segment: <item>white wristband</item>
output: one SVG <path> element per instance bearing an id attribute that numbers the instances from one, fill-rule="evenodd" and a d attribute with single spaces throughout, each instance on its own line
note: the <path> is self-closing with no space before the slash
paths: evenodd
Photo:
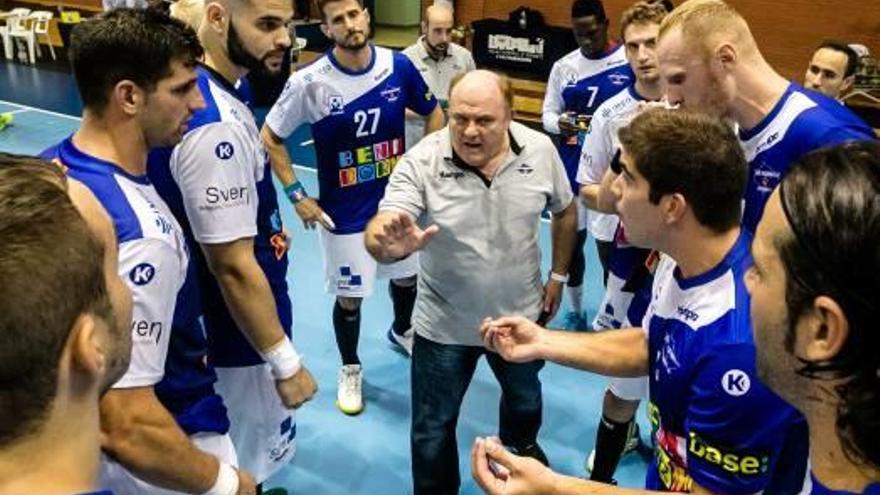
<path id="1" fill-rule="evenodd" d="M 302 359 L 295 349 L 289 338 L 286 335 L 281 342 L 265 353 L 261 353 L 262 359 L 270 365 L 273 377 L 277 380 L 285 380 L 295 375 L 301 368 Z"/>
<path id="2" fill-rule="evenodd" d="M 212 487 L 202 495 L 234 495 L 238 492 L 239 484 L 239 478 L 236 469 L 224 462 L 220 462 L 216 481 Z"/>
<path id="3" fill-rule="evenodd" d="M 569 279 L 569 275 L 567 274 L 560 274 L 551 271 L 550 275 L 550 279 L 561 283 L 567 283 Z"/>

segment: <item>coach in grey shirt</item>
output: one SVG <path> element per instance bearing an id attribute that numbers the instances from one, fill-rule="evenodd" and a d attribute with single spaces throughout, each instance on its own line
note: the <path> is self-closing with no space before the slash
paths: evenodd
<path id="1" fill-rule="evenodd" d="M 427 8 L 421 25 L 422 35 L 414 44 L 406 48 L 403 52 L 415 65 L 445 112 L 447 108 L 449 88 L 452 78 L 462 73 L 476 69 L 472 54 L 465 48 L 450 41 L 454 21 L 452 8 L 447 5 L 435 2 L 435 4 Z M 406 125 L 406 145 L 409 150 L 424 137 L 424 118 L 408 111 Z"/>
<path id="2" fill-rule="evenodd" d="M 455 429 L 460 406 L 480 356 L 484 353 L 502 389 L 499 437 L 512 450 L 547 461 L 536 441 L 541 422 L 541 386 L 537 376 L 544 362 L 512 364 L 482 349 L 478 329 L 483 318 L 506 313 L 519 314 L 534 319 L 550 319 L 557 310 L 575 237 L 577 215 L 564 167 L 549 137 L 512 121 L 510 81 L 480 69 L 452 81 L 448 126 L 426 137 L 400 160 L 393 172 L 378 213 L 367 226 L 365 241 L 368 251 L 380 262 L 393 262 L 421 249 L 419 291 L 412 321 L 416 334 L 412 360 L 412 419 L 411 442 L 415 494 L 456 494 L 460 483 Z M 540 217 L 546 207 L 552 214 L 552 271 L 545 285 L 541 271 L 538 241 Z"/>

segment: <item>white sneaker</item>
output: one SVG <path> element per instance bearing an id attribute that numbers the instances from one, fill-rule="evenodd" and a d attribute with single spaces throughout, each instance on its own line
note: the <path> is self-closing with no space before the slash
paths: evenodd
<path id="1" fill-rule="evenodd" d="M 387 332 L 387 336 L 390 342 L 395 345 L 400 347 L 408 356 L 412 357 L 412 352 L 414 340 L 414 330 L 410 327 L 402 336 L 393 331 L 393 327 L 390 327 Z"/>
<path id="2" fill-rule="evenodd" d="M 363 410 L 362 387 L 362 369 L 361 365 L 343 365 L 339 371 L 338 380 L 337 397 L 336 406 L 344 413 L 350 415 L 357 415 Z"/>

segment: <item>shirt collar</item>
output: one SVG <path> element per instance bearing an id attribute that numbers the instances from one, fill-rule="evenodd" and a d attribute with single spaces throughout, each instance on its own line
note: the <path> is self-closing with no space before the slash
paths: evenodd
<path id="1" fill-rule="evenodd" d="M 508 129 L 508 133 L 510 144 L 508 155 L 504 163 L 496 171 L 492 180 L 485 177 L 481 171 L 468 164 L 452 149 L 450 132 L 447 125 L 447 131 L 443 139 L 444 155 L 444 161 L 462 170 L 470 171 L 479 177 L 488 188 L 495 177 L 498 177 L 505 169 L 515 162 L 516 158 L 520 156 L 525 146 L 518 141 L 515 136 L 512 127 Z M 510 151 L 513 154 L 511 158 Z"/>

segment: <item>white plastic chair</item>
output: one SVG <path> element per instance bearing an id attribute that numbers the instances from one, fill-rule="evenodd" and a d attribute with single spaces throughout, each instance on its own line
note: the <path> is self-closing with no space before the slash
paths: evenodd
<path id="1" fill-rule="evenodd" d="M 3 41 L 5 57 L 11 60 L 14 55 L 13 45 L 15 38 L 28 38 L 27 33 L 31 32 L 28 22 L 28 16 L 31 11 L 27 8 L 15 8 L 8 12 L 5 25 L 0 26 L 0 37 Z"/>
<path id="2" fill-rule="evenodd" d="M 42 56 L 39 40 L 40 36 L 44 36 L 53 60 L 56 60 L 56 55 L 48 33 L 50 23 L 55 13 L 49 11 L 34 11 L 30 13 L 31 27 L 33 31 L 33 42 L 30 43 L 29 48 L 32 64 L 34 60 L 33 52 L 35 47 L 37 55 Z"/>

